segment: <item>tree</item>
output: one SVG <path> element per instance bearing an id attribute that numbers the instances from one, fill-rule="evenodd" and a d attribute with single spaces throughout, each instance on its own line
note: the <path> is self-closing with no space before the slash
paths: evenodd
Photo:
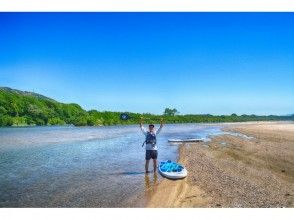
<path id="1" fill-rule="evenodd" d="M 12 126 L 13 124 L 13 118 L 9 116 L 5 115 L 4 116 L 0 115 L 0 126 Z"/>
<path id="2" fill-rule="evenodd" d="M 173 108 L 175 109 L 165 108 L 164 113 L 162 113 L 166 116 L 175 116 L 175 115 L 180 113 L 176 110 L 178 109 Z"/>
<path id="3" fill-rule="evenodd" d="M 7 112 L 7 110 L 2 106 L 0 106 L 0 116 L 1 114 L 5 115 Z"/>
<path id="4" fill-rule="evenodd" d="M 48 120 L 48 124 L 51 125 L 63 125 L 66 123 L 64 121 L 59 118 L 53 117 L 55 118 L 51 118 Z"/>

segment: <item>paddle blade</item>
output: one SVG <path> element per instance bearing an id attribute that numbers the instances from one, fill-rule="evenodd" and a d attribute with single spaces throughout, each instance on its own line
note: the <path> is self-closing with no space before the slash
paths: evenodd
<path id="1" fill-rule="evenodd" d="M 126 120 L 130 119 L 130 116 L 127 114 L 126 113 L 122 113 L 120 116 L 121 121 L 122 120 Z"/>

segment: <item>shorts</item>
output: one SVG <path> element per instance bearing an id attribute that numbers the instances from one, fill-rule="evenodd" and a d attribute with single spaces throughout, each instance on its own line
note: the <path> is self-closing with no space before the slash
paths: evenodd
<path id="1" fill-rule="evenodd" d="M 150 160 L 152 158 L 153 159 L 157 159 L 158 154 L 157 150 L 146 150 L 145 160 L 146 158 L 146 160 Z"/>

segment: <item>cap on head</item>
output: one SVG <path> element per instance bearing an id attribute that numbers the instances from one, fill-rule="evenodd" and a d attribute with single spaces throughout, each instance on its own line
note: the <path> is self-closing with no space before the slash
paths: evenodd
<path id="1" fill-rule="evenodd" d="M 150 127 L 154 128 L 154 124 L 149 124 L 149 128 Z"/>

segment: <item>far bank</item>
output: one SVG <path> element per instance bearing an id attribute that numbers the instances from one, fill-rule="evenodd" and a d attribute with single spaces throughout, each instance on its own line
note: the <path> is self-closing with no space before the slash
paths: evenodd
<path id="1" fill-rule="evenodd" d="M 163 111 L 162 115 L 143 113 L 123 112 L 111 111 L 85 110 L 80 105 L 73 103 L 62 103 L 53 99 L 37 93 L 18 90 L 5 87 L 0 87 L 0 126 L 31 126 L 62 125 L 87 126 L 129 125 L 137 124 L 142 116 L 145 120 L 145 123 L 158 123 L 162 117 L 164 122 L 169 124 L 184 123 L 209 123 L 232 122 L 261 121 L 274 121 L 272 120 L 282 121 L 289 120 L 294 121 L 294 115 L 292 114 L 279 116 L 280 115 L 248 115 L 244 114 L 240 115 L 235 114 L 225 115 L 197 114 L 181 114 L 174 108 L 166 108 L 161 111 Z M 127 113 L 129 116 L 128 120 L 122 120 L 120 116 L 123 113 Z"/>

